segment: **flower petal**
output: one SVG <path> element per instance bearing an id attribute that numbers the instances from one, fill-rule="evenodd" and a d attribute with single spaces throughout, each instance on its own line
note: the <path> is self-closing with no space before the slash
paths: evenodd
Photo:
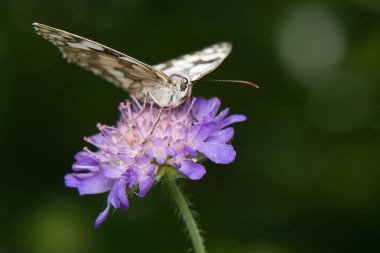
<path id="1" fill-rule="evenodd" d="M 197 154 L 195 150 L 187 145 L 185 143 L 183 146 L 186 151 L 188 152 L 190 156 L 195 157 L 196 157 Z"/>
<path id="2" fill-rule="evenodd" d="M 68 173 L 70 174 L 66 174 L 64 178 L 64 182 L 67 187 L 76 188 L 77 188 L 80 183 L 81 180 L 78 177 L 78 175 L 82 175 L 80 174 Z M 90 173 L 86 174 L 82 174 L 91 176 Z"/>
<path id="3" fill-rule="evenodd" d="M 136 184 L 138 183 L 138 174 L 139 168 L 131 165 L 131 167 L 130 165 L 125 173 L 124 171 L 123 177 L 125 177 L 127 179 L 128 187 L 131 188 Z"/>
<path id="4" fill-rule="evenodd" d="M 234 134 L 234 129 L 231 127 L 225 129 L 217 131 L 211 134 L 206 140 L 207 142 L 218 143 L 224 144 L 225 143 L 231 140 Z"/>
<path id="5" fill-rule="evenodd" d="M 154 182 L 154 177 L 150 176 L 140 182 L 139 185 L 139 191 L 138 196 L 143 198 L 150 189 L 153 186 Z"/>
<path id="6" fill-rule="evenodd" d="M 117 183 L 115 184 L 114 184 L 108 196 L 108 202 L 115 208 L 120 208 L 120 202 L 118 196 L 118 187 Z"/>
<path id="7" fill-rule="evenodd" d="M 65 178 L 65 182 L 67 186 L 74 187 L 78 189 L 80 195 L 102 193 L 108 191 L 112 188 L 113 182 L 113 180 L 108 179 L 97 173 L 87 177 L 83 176 L 83 174 L 67 174 Z M 78 180 L 76 182 L 76 186 L 74 186 L 74 180 Z"/>
<path id="8" fill-rule="evenodd" d="M 163 165 L 165 163 L 166 159 L 167 158 L 158 157 L 157 156 L 156 161 L 158 164 Z"/>
<path id="9" fill-rule="evenodd" d="M 222 128 L 229 125 L 237 122 L 241 122 L 246 120 L 247 119 L 246 116 L 238 114 L 234 114 L 236 115 L 232 115 L 224 119 L 221 124 L 220 128 Z"/>
<path id="10" fill-rule="evenodd" d="M 120 205 L 120 207 L 126 210 L 129 208 L 129 204 L 128 199 L 126 193 L 127 178 L 123 176 L 119 181 L 117 186 L 118 190 L 118 197 Z"/>
<path id="11" fill-rule="evenodd" d="M 230 109 L 228 108 L 226 108 L 220 112 L 213 120 L 215 123 L 216 121 L 219 126 L 221 123 L 225 118 L 228 114 Z"/>
<path id="12" fill-rule="evenodd" d="M 197 98 L 192 108 L 192 114 L 195 119 L 200 122 L 208 121 L 214 117 L 219 109 L 221 103 L 219 99 L 215 97 L 214 97 L 210 99 Z"/>
<path id="13" fill-rule="evenodd" d="M 100 171 L 100 172 L 103 177 L 111 179 L 119 179 L 121 176 L 123 172 L 124 171 L 114 168 L 105 168 Z"/>
<path id="14" fill-rule="evenodd" d="M 228 164 L 232 162 L 235 159 L 236 153 L 231 145 L 216 143 L 204 142 L 196 149 L 203 154 L 212 161 L 219 164 Z"/>
<path id="15" fill-rule="evenodd" d="M 179 169 L 180 172 L 188 177 L 193 180 L 197 180 L 203 177 L 203 176 L 206 172 L 205 167 L 200 164 L 193 162 L 189 160 L 187 160 L 182 163 L 180 168 Z"/>
<path id="16" fill-rule="evenodd" d="M 191 129 L 190 135 L 192 140 L 192 144 L 195 146 L 197 146 L 202 142 L 212 133 L 217 129 L 217 124 L 214 122 L 209 122 L 205 123 L 202 123 L 195 126 Z"/>
<path id="17" fill-rule="evenodd" d="M 100 134 L 96 134 L 89 137 L 86 137 L 85 140 L 86 141 L 89 143 L 90 143 L 95 146 L 95 147 L 100 148 L 104 145 L 105 141 L 104 137 Z"/>
<path id="18" fill-rule="evenodd" d="M 177 153 L 173 148 L 169 147 L 165 147 L 165 151 L 168 156 L 170 156 L 174 157 L 178 154 Z"/>
<path id="19" fill-rule="evenodd" d="M 92 155 L 89 153 L 85 151 L 80 151 L 76 153 L 74 157 L 76 161 L 78 161 L 84 159 L 92 159 Z"/>
<path id="20" fill-rule="evenodd" d="M 208 110 L 210 112 L 210 116 L 213 117 L 215 116 L 218 111 L 220 107 L 221 103 L 220 99 L 216 98 L 218 97 L 214 97 L 207 100 L 207 102 L 206 107 L 202 109 L 204 110 Z"/>
<path id="21" fill-rule="evenodd" d="M 99 227 L 105 220 L 108 216 L 109 211 L 110 207 L 110 203 L 108 202 L 107 202 L 107 206 L 98 216 L 95 221 L 95 225 L 94 223 L 95 228 Z"/>
<path id="22" fill-rule="evenodd" d="M 93 157 L 93 155 L 84 151 L 80 151 L 75 156 L 75 160 L 77 161 L 73 164 L 72 169 L 75 171 L 81 171 L 85 170 L 92 171 L 97 171 L 98 169 L 99 163 Z"/>

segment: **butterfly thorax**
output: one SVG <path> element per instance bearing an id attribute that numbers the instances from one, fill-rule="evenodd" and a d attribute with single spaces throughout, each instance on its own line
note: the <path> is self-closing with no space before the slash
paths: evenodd
<path id="1" fill-rule="evenodd" d="M 191 96 L 192 86 L 191 81 L 187 78 L 183 76 L 175 74 L 175 75 L 170 76 L 169 82 L 165 84 L 157 85 L 152 87 L 150 94 L 151 100 L 161 107 L 168 108 L 173 108 L 178 106 L 183 103 L 186 99 Z"/>

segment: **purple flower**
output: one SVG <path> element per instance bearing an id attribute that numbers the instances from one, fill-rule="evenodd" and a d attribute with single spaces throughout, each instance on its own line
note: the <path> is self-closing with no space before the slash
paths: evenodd
<path id="1" fill-rule="evenodd" d="M 194 180 L 198 180 L 202 178 L 206 171 L 200 163 L 205 157 L 218 164 L 228 164 L 234 160 L 236 154 L 233 148 L 228 142 L 232 139 L 234 132 L 232 127 L 227 127 L 233 123 L 243 121 L 247 118 L 242 115 L 228 115 L 229 109 L 225 109 L 219 113 L 220 102 L 218 98 L 205 99 L 201 98 L 193 98 L 176 108 L 164 110 L 153 132 L 149 134 L 159 113 L 159 108 L 153 105 L 148 106 L 142 113 L 137 115 L 142 106 L 129 100 L 119 106 L 121 116 L 116 126 L 97 125 L 100 133 L 84 139 L 89 143 L 96 147 L 97 151 L 91 151 L 86 147 L 75 155 L 75 161 L 72 168 L 75 173 L 70 173 L 65 176 L 65 182 L 66 186 L 78 189 L 80 195 L 109 192 L 106 209 L 96 218 L 95 226 L 99 226 L 107 217 L 110 207 L 128 210 L 129 204 L 127 196 L 135 193 L 141 198 L 147 193 L 154 183 L 163 178 L 183 177 Z"/>

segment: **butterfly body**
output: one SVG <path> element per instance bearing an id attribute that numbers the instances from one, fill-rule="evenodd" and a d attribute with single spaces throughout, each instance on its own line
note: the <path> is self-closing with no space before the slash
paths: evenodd
<path id="1" fill-rule="evenodd" d="M 36 32 L 59 48 L 63 55 L 67 60 L 95 73 L 128 92 L 139 100 L 152 101 L 162 108 L 176 107 L 183 103 L 191 95 L 193 83 L 219 66 L 228 55 L 233 47 L 227 42 L 215 44 L 200 51 L 184 55 L 172 60 L 157 65 L 151 66 L 127 55 L 90 40 L 68 32 L 41 24 L 33 23 Z"/>
<path id="2" fill-rule="evenodd" d="M 158 106 L 166 108 L 173 108 L 178 106 L 183 103 L 186 99 L 191 96 L 192 84 L 188 79 L 183 78 L 180 80 L 171 82 L 163 84 L 142 82 L 142 87 L 138 87 L 136 84 L 136 90 L 131 89 L 131 93 L 138 99 L 142 100 L 146 97 L 148 102 L 155 102 Z"/>

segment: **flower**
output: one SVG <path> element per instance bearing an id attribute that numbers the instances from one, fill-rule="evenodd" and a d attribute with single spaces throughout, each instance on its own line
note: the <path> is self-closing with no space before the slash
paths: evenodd
<path id="1" fill-rule="evenodd" d="M 72 167 L 74 173 L 70 173 L 65 176 L 65 182 L 66 186 L 78 189 L 80 195 L 109 192 L 106 209 L 100 213 L 95 222 L 95 226 L 99 226 L 107 217 L 111 207 L 127 210 L 129 205 L 127 196 L 135 193 L 141 198 L 147 193 L 154 183 L 165 177 L 183 177 L 193 180 L 200 180 L 206 172 L 205 167 L 199 163 L 205 158 L 219 164 L 228 164 L 234 160 L 236 154 L 232 146 L 228 143 L 233 137 L 234 129 L 227 126 L 236 122 L 244 121 L 246 117 L 242 115 L 228 115 L 229 109 L 225 109 L 218 113 L 221 101 L 217 98 L 206 99 L 193 97 L 177 108 L 163 110 L 161 115 L 152 133 L 151 132 L 158 116 L 160 108 L 152 104 L 139 113 L 142 107 L 136 100 L 129 100 L 119 105 L 120 118 L 116 126 L 97 125 L 100 133 L 84 139 L 89 143 L 96 147 L 97 151 L 92 151 L 86 147 L 75 155 L 75 162 Z"/>

